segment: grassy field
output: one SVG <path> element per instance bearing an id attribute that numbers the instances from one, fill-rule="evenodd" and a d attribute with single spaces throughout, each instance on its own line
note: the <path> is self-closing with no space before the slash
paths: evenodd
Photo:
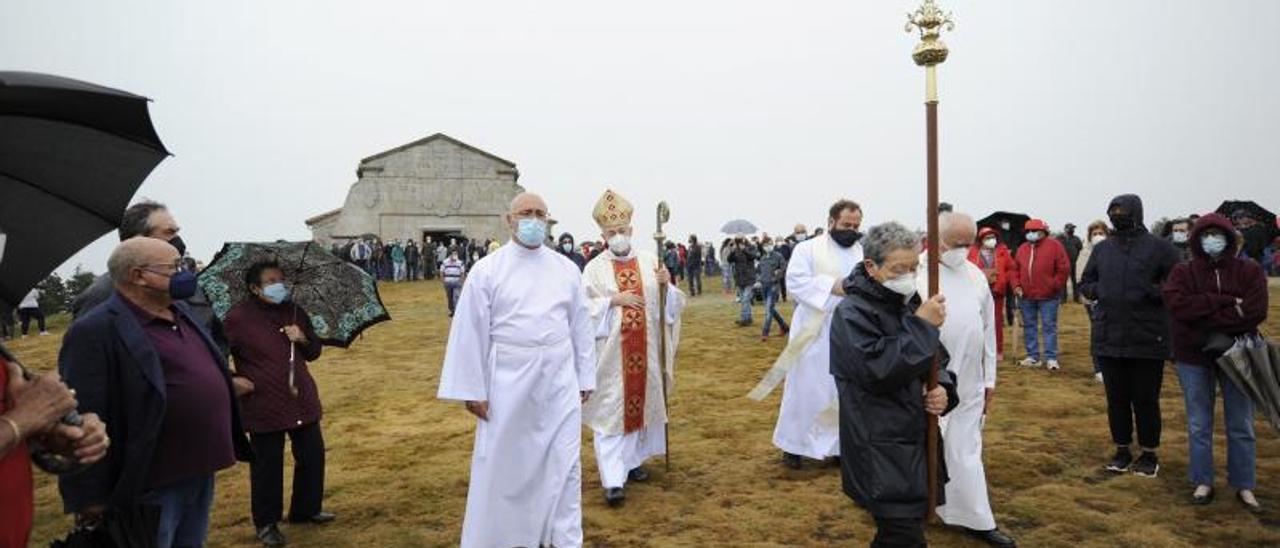
<path id="1" fill-rule="evenodd" d="M 1102 387 L 1093 381 L 1087 347 L 1088 329 L 1082 309 L 1073 304 L 1062 311 L 1062 371 L 1024 370 L 1011 364 L 1019 352 L 1010 350 L 1001 369 L 996 401 L 986 428 L 986 463 L 993 504 L 1000 524 L 1026 547 L 1209 546 L 1280 546 L 1280 497 L 1272 496 L 1280 482 L 1280 440 L 1265 422 L 1257 423 L 1260 496 L 1268 511 L 1258 518 L 1242 511 L 1226 486 L 1220 405 L 1217 445 L 1219 498 L 1212 506 L 1197 509 L 1187 505 L 1186 436 L 1181 394 L 1173 368 L 1166 369 L 1162 409 L 1165 420 L 1160 478 L 1106 475 L 1100 468 L 1111 452 Z M 695 299 L 686 314 L 671 428 L 673 457 L 669 474 L 653 462 L 651 482 L 631 487 L 625 508 L 613 510 L 603 504 L 588 434 L 584 433 L 584 526 L 588 546 L 866 546 L 873 522 L 841 493 L 837 468 L 814 466 L 796 472 L 784 468 L 770 442 L 781 389 L 759 404 L 744 397 L 783 346 L 782 337 L 760 342 L 758 327 L 734 328 L 735 304 L 717 291 Z M 282 526 L 292 546 L 359 547 L 444 546 L 457 544 L 466 495 L 473 422 L 460 405 L 434 399 L 449 324 L 438 283 L 385 284 L 381 292 L 395 320 L 370 329 L 349 351 L 327 348 L 314 369 L 325 406 L 324 430 L 328 445 L 326 508 L 339 514 L 338 522 L 325 526 Z M 257 546 L 249 517 L 248 466 L 241 465 L 219 474 L 210 546 Z M 38 480 L 35 547 L 68 529 L 53 480 L 42 476 Z M 33 368 L 53 367 L 62 327 L 55 321 L 55 336 L 18 340 L 10 347 Z M 927 534 L 934 546 L 979 546 L 958 533 L 934 525 Z M 1280 289 L 1274 288 L 1268 334 L 1280 335 Z"/>

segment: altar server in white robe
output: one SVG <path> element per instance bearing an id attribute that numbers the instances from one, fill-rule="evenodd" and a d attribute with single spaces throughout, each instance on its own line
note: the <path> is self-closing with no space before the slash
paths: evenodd
<path id="1" fill-rule="evenodd" d="M 592 212 L 608 247 L 585 267 L 584 280 L 596 329 L 597 380 L 595 393 L 584 409 L 584 421 L 592 428 L 595 451 L 606 502 L 615 507 L 624 503 L 626 481 L 643 482 L 649 477 L 641 465 L 649 458 L 666 453 L 665 426 L 668 420 L 663 393 L 664 372 L 668 389 L 673 387 L 675 357 L 680 335 L 680 316 L 686 303 L 686 295 L 670 282 L 670 276 L 656 255 L 641 248 L 643 241 L 632 241 L 632 204 L 610 189 L 598 201 Z M 660 357 L 661 328 L 666 332 L 666 370 Z M 666 317 L 659 314 L 659 292 L 666 292 Z"/>
<path id="2" fill-rule="evenodd" d="M 843 283 L 863 257 L 860 228 L 863 214 L 858 203 L 842 199 L 833 204 L 828 212 L 827 229 L 824 234 L 801 242 L 794 249 L 786 271 L 786 286 L 795 303 L 788 343 L 765 377 L 748 396 L 754 399 L 761 400 L 785 378 L 785 382 L 778 419 L 772 441 L 783 452 L 783 461 L 789 468 L 800 469 L 803 457 L 819 460 L 840 456 L 836 385 L 830 370 L 830 350 L 829 337 L 832 314 L 844 295 Z"/>
<path id="3" fill-rule="evenodd" d="M 516 197 L 507 218 L 514 239 L 475 264 L 462 289 L 450 333 L 437 397 L 461 401 L 478 418 L 471 467 L 471 475 L 461 542 L 463 547 L 504 548 L 515 546 L 581 546 L 583 542 L 581 503 L 581 408 L 595 387 L 594 337 L 588 304 L 578 268 L 562 255 L 545 246 L 548 208 L 540 196 L 525 194 Z"/>
<path id="4" fill-rule="evenodd" d="M 962 528 L 971 535 L 993 546 L 1014 546 L 1014 540 L 998 529 L 991 508 L 982 457 L 982 429 L 994 392 L 996 380 L 996 328 L 993 298 L 984 273 L 968 260 L 969 249 L 976 237 L 976 226 L 971 216 L 957 212 L 942 214 L 939 219 L 941 263 L 939 269 L 939 288 L 947 303 L 947 320 L 941 327 L 941 340 L 950 357 L 948 369 L 955 373 L 960 403 L 952 412 L 940 419 L 947 470 L 950 479 L 945 488 L 945 505 L 937 507 L 937 514 L 946 524 Z M 917 287 L 923 298 L 928 299 L 927 255 L 922 255 Z"/>

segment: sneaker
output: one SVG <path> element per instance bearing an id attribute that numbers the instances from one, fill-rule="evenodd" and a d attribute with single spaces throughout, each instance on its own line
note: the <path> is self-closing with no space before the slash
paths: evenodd
<path id="1" fill-rule="evenodd" d="M 47 331 L 42 331 L 38 334 L 41 336 L 47 336 L 51 334 Z"/>
<path id="2" fill-rule="evenodd" d="M 277 547 L 286 545 L 286 539 L 279 530 L 276 524 L 272 524 L 258 529 L 256 536 L 262 542 L 264 546 L 271 547 Z"/>
<path id="3" fill-rule="evenodd" d="M 1056 371 L 1060 369 L 1060 363 L 1055 359 L 1051 359 L 1047 361 L 1047 369 L 1050 371 Z"/>
<path id="4" fill-rule="evenodd" d="M 1111 472 L 1122 473 L 1127 471 L 1133 462 L 1133 458 L 1131 452 L 1128 447 L 1118 447 L 1115 455 L 1111 461 L 1106 465 L 1106 470 Z"/>
<path id="5" fill-rule="evenodd" d="M 1133 474 L 1143 477 L 1153 478 L 1157 477 L 1159 469 L 1159 464 L 1157 455 L 1153 452 L 1149 451 L 1143 451 L 1138 458 L 1132 465 L 1132 470 Z"/>
<path id="6" fill-rule="evenodd" d="M 997 362 L 1004 362 L 1005 356 L 1002 352 L 1001 352 L 997 354 Z"/>
<path id="7" fill-rule="evenodd" d="M 1095 383 L 1102 384 L 1104 381 L 1102 373 L 1099 372 L 1094 374 Z"/>
<path id="8" fill-rule="evenodd" d="M 1030 357 L 1028 357 L 1017 363 L 1023 367 L 1036 368 L 1041 366 L 1040 361 Z"/>

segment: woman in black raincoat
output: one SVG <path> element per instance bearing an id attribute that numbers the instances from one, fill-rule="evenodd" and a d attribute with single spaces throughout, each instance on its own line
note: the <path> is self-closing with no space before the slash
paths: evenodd
<path id="1" fill-rule="evenodd" d="M 954 375 L 940 363 L 940 385 L 932 391 L 924 390 L 934 355 L 944 351 L 938 334 L 945 317 L 944 299 L 938 295 L 923 304 L 914 287 L 920 252 L 917 235 L 892 221 L 872 228 L 863 240 L 866 259 L 844 283 L 845 297 L 834 312 L 831 330 L 831 373 L 835 376 L 839 397 L 842 477 L 845 494 L 870 511 L 878 527 L 872 546 L 924 546 L 924 519 L 932 510 L 928 506 L 926 430 L 928 413 L 943 415 L 958 405 Z M 939 504 L 943 503 L 943 486 L 946 476 L 939 442 Z"/>

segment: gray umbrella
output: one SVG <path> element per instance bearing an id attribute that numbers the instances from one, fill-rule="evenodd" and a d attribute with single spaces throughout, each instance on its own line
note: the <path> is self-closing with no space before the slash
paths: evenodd
<path id="1" fill-rule="evenodd" d="M 1264 415 L 1276 431 L 1280 433 L 1280 346 L 1270 342 L 1255 334 L 1237 337 L 1234 345 L 1216 361 L 1224 372 L 1254 403 L 1258 412 Z"/>
<path id="2" fill-rule="evenodd" d="M 743 219 L 736 219 L 728 222 L 722 227 L 721 232 L 727 234 L 753 234 L 758 232 L 758 228 L 751 222 Z"/>

